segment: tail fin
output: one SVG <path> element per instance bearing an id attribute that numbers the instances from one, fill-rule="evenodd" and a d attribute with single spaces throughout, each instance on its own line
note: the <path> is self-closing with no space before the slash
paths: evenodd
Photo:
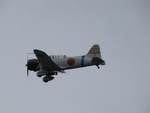
<path id="1" fill-rule="evenodd" d="M 96 44 L 92 46 L 92 47 L 87 54 L 88 55 L 86 56 L 95 57 L 101 58 L 101 54 L 99 45 Z"/>
<path id="2" fill-rule="evenodd" d="M 105 61 L 102 59 L 99 45 L 95 44 L 96 45 L 93 45 L 91 49 L 89 51 L 86 56 L 92 57 L 92 64 L 96 65 L 99 69 L 99 67 L 100 63 L 101 65 L 105 65 Z"/>

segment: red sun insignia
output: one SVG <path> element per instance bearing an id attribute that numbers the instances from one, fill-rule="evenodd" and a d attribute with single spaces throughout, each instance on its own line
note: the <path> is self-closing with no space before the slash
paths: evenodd
<path id="1" fill-rule="evenodd" d="M 67 64 L 71 66 L 73 66 L 75 63 L 75 59 L 74 58 L 70 58 L 67 60 Z"/>

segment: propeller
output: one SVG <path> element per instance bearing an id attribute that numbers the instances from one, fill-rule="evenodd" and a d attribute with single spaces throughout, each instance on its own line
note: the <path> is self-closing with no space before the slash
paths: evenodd
<path id="1" fill-rule="evenodd" d="M 29 75 L 29 70 L 27 66 L 27 78 Z"/>
<path id="2" fill-rule="evenodd" d="M 27 71 L 26 69 L 27 73 L 27 78 L 29 76 L 29 72 L 28 65 L 28 54 L 27 57 L 27 62 L 26 67 Z"/>
<path id="3" fill-rule="evenodd" d="M 27 74 L 27 78 L 29 75 L 29 55 L 33 55 L 35 53 L 27 53 L 26 60 L 27 58 L 26 70 Z"/>

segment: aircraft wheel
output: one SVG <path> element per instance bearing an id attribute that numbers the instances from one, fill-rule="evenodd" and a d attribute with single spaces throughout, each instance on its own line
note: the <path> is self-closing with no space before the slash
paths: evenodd
<path id="1" fill-rule="evenodd" d="M 44 78 L 43 76 L 43 81 L 46 83 L 49 81 L 53 80 L 55 78 L 51 76 L 45 76 Z"/>
<path id="2" fill-rule="evenodd" d="M 47 83 L 50 79 L 48 76 L 44 76 L 46 77 L 43 77 L 43 82 Z"/>

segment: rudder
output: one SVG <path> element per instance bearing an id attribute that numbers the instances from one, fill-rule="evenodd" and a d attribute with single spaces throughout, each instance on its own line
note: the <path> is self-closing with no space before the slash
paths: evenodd
<path id="1" fill-rule="evenodd" d="M 105 62 L 102 58 L 100 49 L 99 45 L 95 44 L 96 45 L 93 45 L 89 51 L 86 56 L 92 57 L 92 64 L 96 65 L 99 69 L 99 67 L 100 63 L 101 65 L 105 65 Z"/>
<path id="2" fill-rule="evenodd" d="M 95 44 L 96 45 L 93 45 L 87 54 L 87 56 L 94 57 L 96 57 L 101 58 L 101 54 L 99 45 Z"/>

